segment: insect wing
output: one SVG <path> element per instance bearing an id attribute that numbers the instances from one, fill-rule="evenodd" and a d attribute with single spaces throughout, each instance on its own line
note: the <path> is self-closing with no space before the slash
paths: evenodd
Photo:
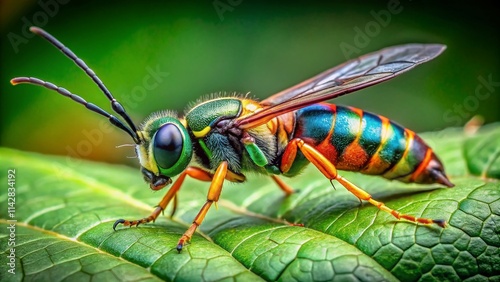
<path id="1" fill-rule="evenodd" d="M 411 69 L 417 65 L 433 59 L 444 51 L 446 45 L 436 44 L 407 44 L 383 49 L 357 58 L 321 73 L 297 85 L 284 90 L 260 102 L 265 107 L 261 111 L 236 119 L 236 125 L 243 129 L 251 128 L 265 123 L 277 116 L 307 106 L 347 94 L 387 80 Z"/>

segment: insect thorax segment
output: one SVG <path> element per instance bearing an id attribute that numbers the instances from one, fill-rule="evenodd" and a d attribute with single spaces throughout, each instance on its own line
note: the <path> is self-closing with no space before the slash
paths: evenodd
<path id="1" fill-rule="evenodd" d="M 254 100 L 231 97 L 210 100 L 195 106 L 186 114 L 186 123 L 189 130 L 195 139 L 193 144 L 197 162 L 202 166 L 211 170 L 217 167 L 221 161 L 228 161 L 228 165 L 230 170 L 236 173 L 240 173 L 246 170 L 261 170 L 266 171 L 264 167 L 271 161 L 275 159 L 276 151 L 275 147 L 276 140 L 270 129 L 265 125 L 254 128 L 250 130 L 242 130 L 232 124 L 236 118 L 258 111 L 262 107 Z"/>
<path id="2" fill-rule="evenodd" d="M 200 138 L 206 135 L 214 124 L 224 118 L 232 118 L 237 117 L 241 113 L 242 105 L 241 100 L 234 98 L 219 98 L 217 99 L 207 101 L 196 106 L 189 111 L 186 116 L 186 122 L 195 137 Z"/>

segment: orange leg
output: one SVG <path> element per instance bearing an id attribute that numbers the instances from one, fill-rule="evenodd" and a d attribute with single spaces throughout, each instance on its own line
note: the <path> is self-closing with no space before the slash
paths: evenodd
<path id="1" fill-rule="evenodd" d="M 292 162 L 290 163 L 286 163 L 284 164 L 282 160 L 282 171 L 286 172 L 283 168 L 290 168 L 295 156 L 297 148 L 299 148 L 306 158 L 312 163 L 330 180 L 336 180 L 357 197 L 361 200 L 365 200 L 379 208 L 381 210 L 389 213 L 398 219 L 403 219 L 414 222 L 425 224 L 430 224 L 434 223 L 442 227 L 446 227 L 446 221 L 442 220 L 437 220 L 425 218 L 419 218 L 411 215 L 403 214 L 395 210 L 388 207 L 382 202 L 374 200 L 370 194 L 358 187 L 341 176 L 337 174 L 337 171 L 334 165 L 324 156 L 312 146 L 299 139 L 293 139 L 289 144 L 285 152 L 284 157 L 287 157 L 287 162 Z M 289 150 L 289 146 L 293 146 Z M 289 157 L 293 155 L 293 158 Z"/>
<path id="2" fill-rule="evenodd" d="M 154 222 L 159 215 L 165 210 L 170 201 L 174 198 L 174 208 L 172 214 L 174 213 L 177 206 L 177 199 L 176 195 L 185 179 L 187 175 L 195 179 L 203 181 L 212 181 L 212 175 L 208 172 L 196 167 L 189 167 L 184 171 L 182 172 L 169 190 L 156 207 L 150 216 L 137 220 L 130 221 L 128 220 L 120 219 L 115 222 L 112 229 L 116 229 L 117 224 L 122 224 L 125 226 L 137 226 L 144 223 Z"/>
<path id="3" fill-rule="evenodd" d="M 227 161 L 223 161 L 219 166 L 215 172 L 213 176 L 212 181 L 208 193 L 206 202 L 200 210 L 189 229 L 182 235 L 178 243 L 177 248 L 178 252 L 181 251 L 185 243 L 189 241 L 199 225 L 200 226 L 213 202 L 217 202 L 220 196 L 222 190 L 222 186 L 228 172 L 228 165 Z"/>
<path id="4" fill-rule="evenodd" d="M 291 187 L 287 184 L 281 179 L 278 177 L 274 175 L 271 175 L 272 179 L 276 182 L 280 189 L 284 192 L 286 196 L 288 196 L 294 193 L 294 191 L 292 187 Z"/>

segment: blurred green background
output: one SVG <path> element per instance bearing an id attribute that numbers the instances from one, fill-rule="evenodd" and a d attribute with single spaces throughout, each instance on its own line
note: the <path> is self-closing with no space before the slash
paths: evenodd
<path id="1" fill-rule="evenodd" d="M 418 132 L 464 125 L 473 115 L 480 115 L 489 123 L 500 120 L 500 77 L 499 66 L 500 46 L 496 11 L 485 2 L 417 1 L 359 1 L 326 3 L 306 1 L 268 3 L 244 0 L 215 0 L 191 2 L 151 1 L 69 1 L 65 0 L 19 1 L 1 1 L 1 20 L 0 145 L 25 150 L 136 165 L 136 161 L 125 157 L 135 155 L 131 148 L 114 148 L 119 144 L 133 143 L 125 133 L 108 127 L 104 118 L 61 96 L 44 88 L 26 85 L 10 86 L 9 79 L 18 76 L 32 76 L 56 83 L 109 111 L 109 103 L 90 79 L 68 59 L 42 39 L 29 34 L 27 27 L 32 24 L 42 27 L 68 46 L 96 72 L 137 123 L 154 111 L 170 109 L 182 112 L 188 104 L 207 94 L 223 91 L 245 93 L 250 92 L 252 96 L 261 99 L 354 57 L 392 45 L 414 42 L 447 44 L 448 48 L 440 57 L 390 81 L 335 100 L 339 104 L 346 104 L 384 115 Z"/>

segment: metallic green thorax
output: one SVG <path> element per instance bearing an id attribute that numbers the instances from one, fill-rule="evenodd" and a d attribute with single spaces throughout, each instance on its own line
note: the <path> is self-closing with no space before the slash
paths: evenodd
<path id="1" fill-rule="evenodd" d="M 227 118 L 232 118 L 237 117 L 241 113 L 242 105 L 241 100 L 234 98 L 218 98 L 220 99 L 210 100 L 198 105 L 188 112 L 185 118 L 188 126 L 196 137 L 203 137 L 209 131 L 211 126 L 222 117 Z"/>

